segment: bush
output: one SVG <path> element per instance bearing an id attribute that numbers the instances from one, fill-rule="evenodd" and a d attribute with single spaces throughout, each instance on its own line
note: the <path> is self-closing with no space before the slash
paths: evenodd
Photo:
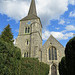
<path id="1" fill-rule="evenodd" d="M 48 75 L 49 71 L 49 66 L 48 65 L 38 61 L 38 59 L 30 58 L 22 58 L 21 65 L 21 75 L 25 75 L 23 74 L 28 75 Z"/>

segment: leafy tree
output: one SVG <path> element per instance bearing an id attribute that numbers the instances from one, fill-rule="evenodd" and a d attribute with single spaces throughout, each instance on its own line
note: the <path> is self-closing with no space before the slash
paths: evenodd
<path id="1" fill-rule="evenodd" d="M 1 39 L 8 43 L 11 42 L 13 42 L 13 35 L 11 31 L 10 25 L 8 24 L 4 29 L 4 30 L 1 35 L 1 37 L 0 35 Z"/>
<path id="2" fill-rule="evenodd" d="M 59 64 L 59 71 L 60 75 L 67 75 L 67 71 L 65 58 L 64 56 L 61 60 L 61 62 Z"/>
<path id="3" fill-rule="evenodd" d="M 66 46 L 65 52 L 66 64 L 68 72 L 68 75 L 75 75 L 75 37 L 74 37 L 70 40 L 69 41 Z"/>

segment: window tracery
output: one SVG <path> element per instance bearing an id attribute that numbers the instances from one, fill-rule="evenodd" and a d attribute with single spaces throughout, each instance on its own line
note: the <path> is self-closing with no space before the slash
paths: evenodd
<path id="1" fill-rule="evenodd" d="M 49 53 L 48 51 L 49 55 L 49 60 L 57 60 L 57 52 L 56 48 L 52 46 L 52 47 L 49 48 Z"/>

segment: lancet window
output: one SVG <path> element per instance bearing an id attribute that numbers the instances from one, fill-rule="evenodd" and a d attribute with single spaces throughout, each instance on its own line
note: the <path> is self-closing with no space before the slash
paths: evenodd
<path id="1" fill-rule="evenodd" d="M 29 57 L 29 53 L 27 52 L 25 52 L 24 55 L 24 57 Z"/>
<path id="2" fill-rule="evenodd" d="M 28 46 L 29 42 L 27 39 L 27 44 Z"/>
<path id="3" fill-rule="evenodd" d="M 25 28 L 25 33 L 27 33 L 27 28 Z"/>
<path id="4" fill-rule="evenodd" d="M 25 33 L 30 33 L 30 27 L 26 27 L 25 29 Z"/>

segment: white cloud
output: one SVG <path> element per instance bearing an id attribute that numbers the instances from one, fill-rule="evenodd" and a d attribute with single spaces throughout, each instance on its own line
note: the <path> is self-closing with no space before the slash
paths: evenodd
<path id="1" fill-rule="evenodd" d="M 65 27 L 66 31 L 74 31 L 75 30 L 75 26 L 73 25 L 68 25 Z"/>
<path id="2" fill-rule="evenodd" d="M 44 33 L 42 35 L 43 40 L 47 40 L 51 34 L 49 31 L 44 31 Z"/>
<path id="3" fill-rule="evenodd" d="M 58 30 L 61 28 L 54 28 Z"/>
<path id="4" fill-rule="evenodd" d="M 11 19 L 19 20 L 23 17 L 26 16 L 27 12 L 28 12 L 29 4 L 25 1 L 21 1 L 15 0 L 17 1 L 11 0 L 10 1 L 8 0 L 6 1 L 1 1 L 0 4 L 0 13 L 2 14 L 6 14 L 7 16 L 13 18 Z"/>
<path id="5" fill-rule="evenodd" d="M 51 33 L 56 39 L 61 40 L 66 38 L 62 38 L 64 37 L 64 34 L 60 32 L 51 32 Z"/>
<path id="6" fill-rule="evenodd" d="M 58 24 L 64 25 L 63 24 L 66 22 L 64 20 L 60 20 Z"/>
<path id="7" fill-rule="evenodd" d="M 75 17 L 75 11 L 71 11 L 73 12 L 70 12 L 69 16 L 71 17 Z"/>
<path id="8" fill-rule="evenodd" d="M 60 40 L 65 40 L 69 38 L 69 37 L 73 37 L 73 33 L 69 32 L 71 33 L 65 33 L 65 34 L 61 32 L 57 32 L 51 31 L 53 32 L 47 31 L 45 31 L 42 36 L 43 38 L 43 40 L 47 40 L 51 34 L 57 39 Z"/>
<path id="9" fill-rule="evenodd" d="M 69 0 L 69 4 L 75 5 L 75 0 Z"/>
<path id="10" fill-rule="evenodd" d="M 73 25 L 68 25 L 64 28 L 66 29 L 60 32 L 65 33 L 68 31 L 75 31 L 75 26 Z"/>
<path id="11" fill-rule="evenodd" d="M 67 8 L 68 4 L 68 0 L 56 0 L 58 1 L 54 0 L 36 0 L 37 8 L 37 10 L 38 14 L 42 21 L 43 25 L 47 25 L 45 24 L 49 22 L 49 20 L 54 19 L 58 19 L 60 16 L 61 15 L 66 11 L 68 10 L 68 6 Z M 6 1 L 2 0 L 0 2 L 0 13 L 2 14 L 6 14 L 7 16 L 12 18 L 16 20 L 19 20 L 27 15 L 30 3 L 31 0 L 9 0 L 11 1 L 7 0 L 8 1 L 4 0 Z"/>

